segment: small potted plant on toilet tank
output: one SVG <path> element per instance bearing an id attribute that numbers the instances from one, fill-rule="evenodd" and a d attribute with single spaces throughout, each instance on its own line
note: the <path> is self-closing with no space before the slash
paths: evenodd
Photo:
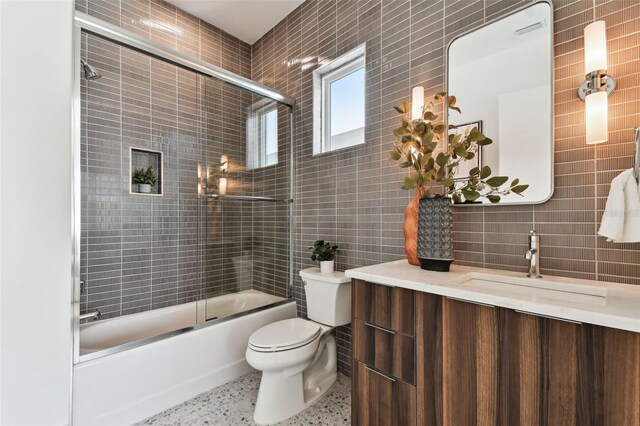
<path id="1" fill-rule="evenodd" d="M 317 240 L 312 247 L 308 248 L 313 250 L 311 257 L 313 261 L 320 261 L 320 269 L 321 273 L 332 273 L 334 270 L 334 262 L 335 256 L 338 250 L 338 246 L 330 243 L 323 240 Z"/>

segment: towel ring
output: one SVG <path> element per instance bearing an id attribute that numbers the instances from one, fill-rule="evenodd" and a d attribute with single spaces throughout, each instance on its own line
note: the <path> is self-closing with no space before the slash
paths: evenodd
<path id="1" fill-rule="evenodd" d="M 635 155 L 633 159 L 633 174 L 637 182 L 640 183 L 640 128 L 634 128 L 635 136 Z"/>

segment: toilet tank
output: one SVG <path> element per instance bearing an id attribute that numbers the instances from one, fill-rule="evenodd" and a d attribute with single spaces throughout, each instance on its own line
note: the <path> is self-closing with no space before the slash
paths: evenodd
<path id="1" fill-rule="evenodd" d="M 339 326 L 351 323 L 351 280 L 345 276 L 344 272 L 336 271 L 332 273 L 321 273 L 319 268 L 308 268 L 299 272 L 304 284 L 307 306 L 307 313 L 310 320 L 331 326 Z"/>

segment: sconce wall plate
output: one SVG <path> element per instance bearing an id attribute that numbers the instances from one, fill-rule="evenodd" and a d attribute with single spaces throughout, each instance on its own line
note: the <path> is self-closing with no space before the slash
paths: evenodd
<path id="1" fill-rule="evenodd" d="M 585 80 L 578 89 L 578 97 L 584 102 L 587 95 L 601 91 L 606 91 L 610 97 L 617 87 L 617 83 L 615 79 L 604 71 L 595 71 L 587 75 Z"/>

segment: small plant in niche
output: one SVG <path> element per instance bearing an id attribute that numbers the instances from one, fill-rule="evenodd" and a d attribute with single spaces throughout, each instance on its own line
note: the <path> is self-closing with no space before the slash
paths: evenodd
<path id="1" fill-rule="evenodd" d="M 324 240 L 316 240 L 312 246 L 307 249 L 312 250 L 311 261 L 320 261 L 320 268 L 322 273 L 332 273 L 334 270 L 334 262 L 335 256 L 338 250 L 338 246 L 329 242 L 325 242 Z"/>
<path id="2" fill-rule="evenodd" d="M 157 176 L 155 170 L 150 166 L 146 168 L 142 168 L 135 170 L 132 176 L 132 182 L 137 188 L 137 192 L 142 193 L 151 193 L 151 187 L 155 185 L 157 181 Z"/>

